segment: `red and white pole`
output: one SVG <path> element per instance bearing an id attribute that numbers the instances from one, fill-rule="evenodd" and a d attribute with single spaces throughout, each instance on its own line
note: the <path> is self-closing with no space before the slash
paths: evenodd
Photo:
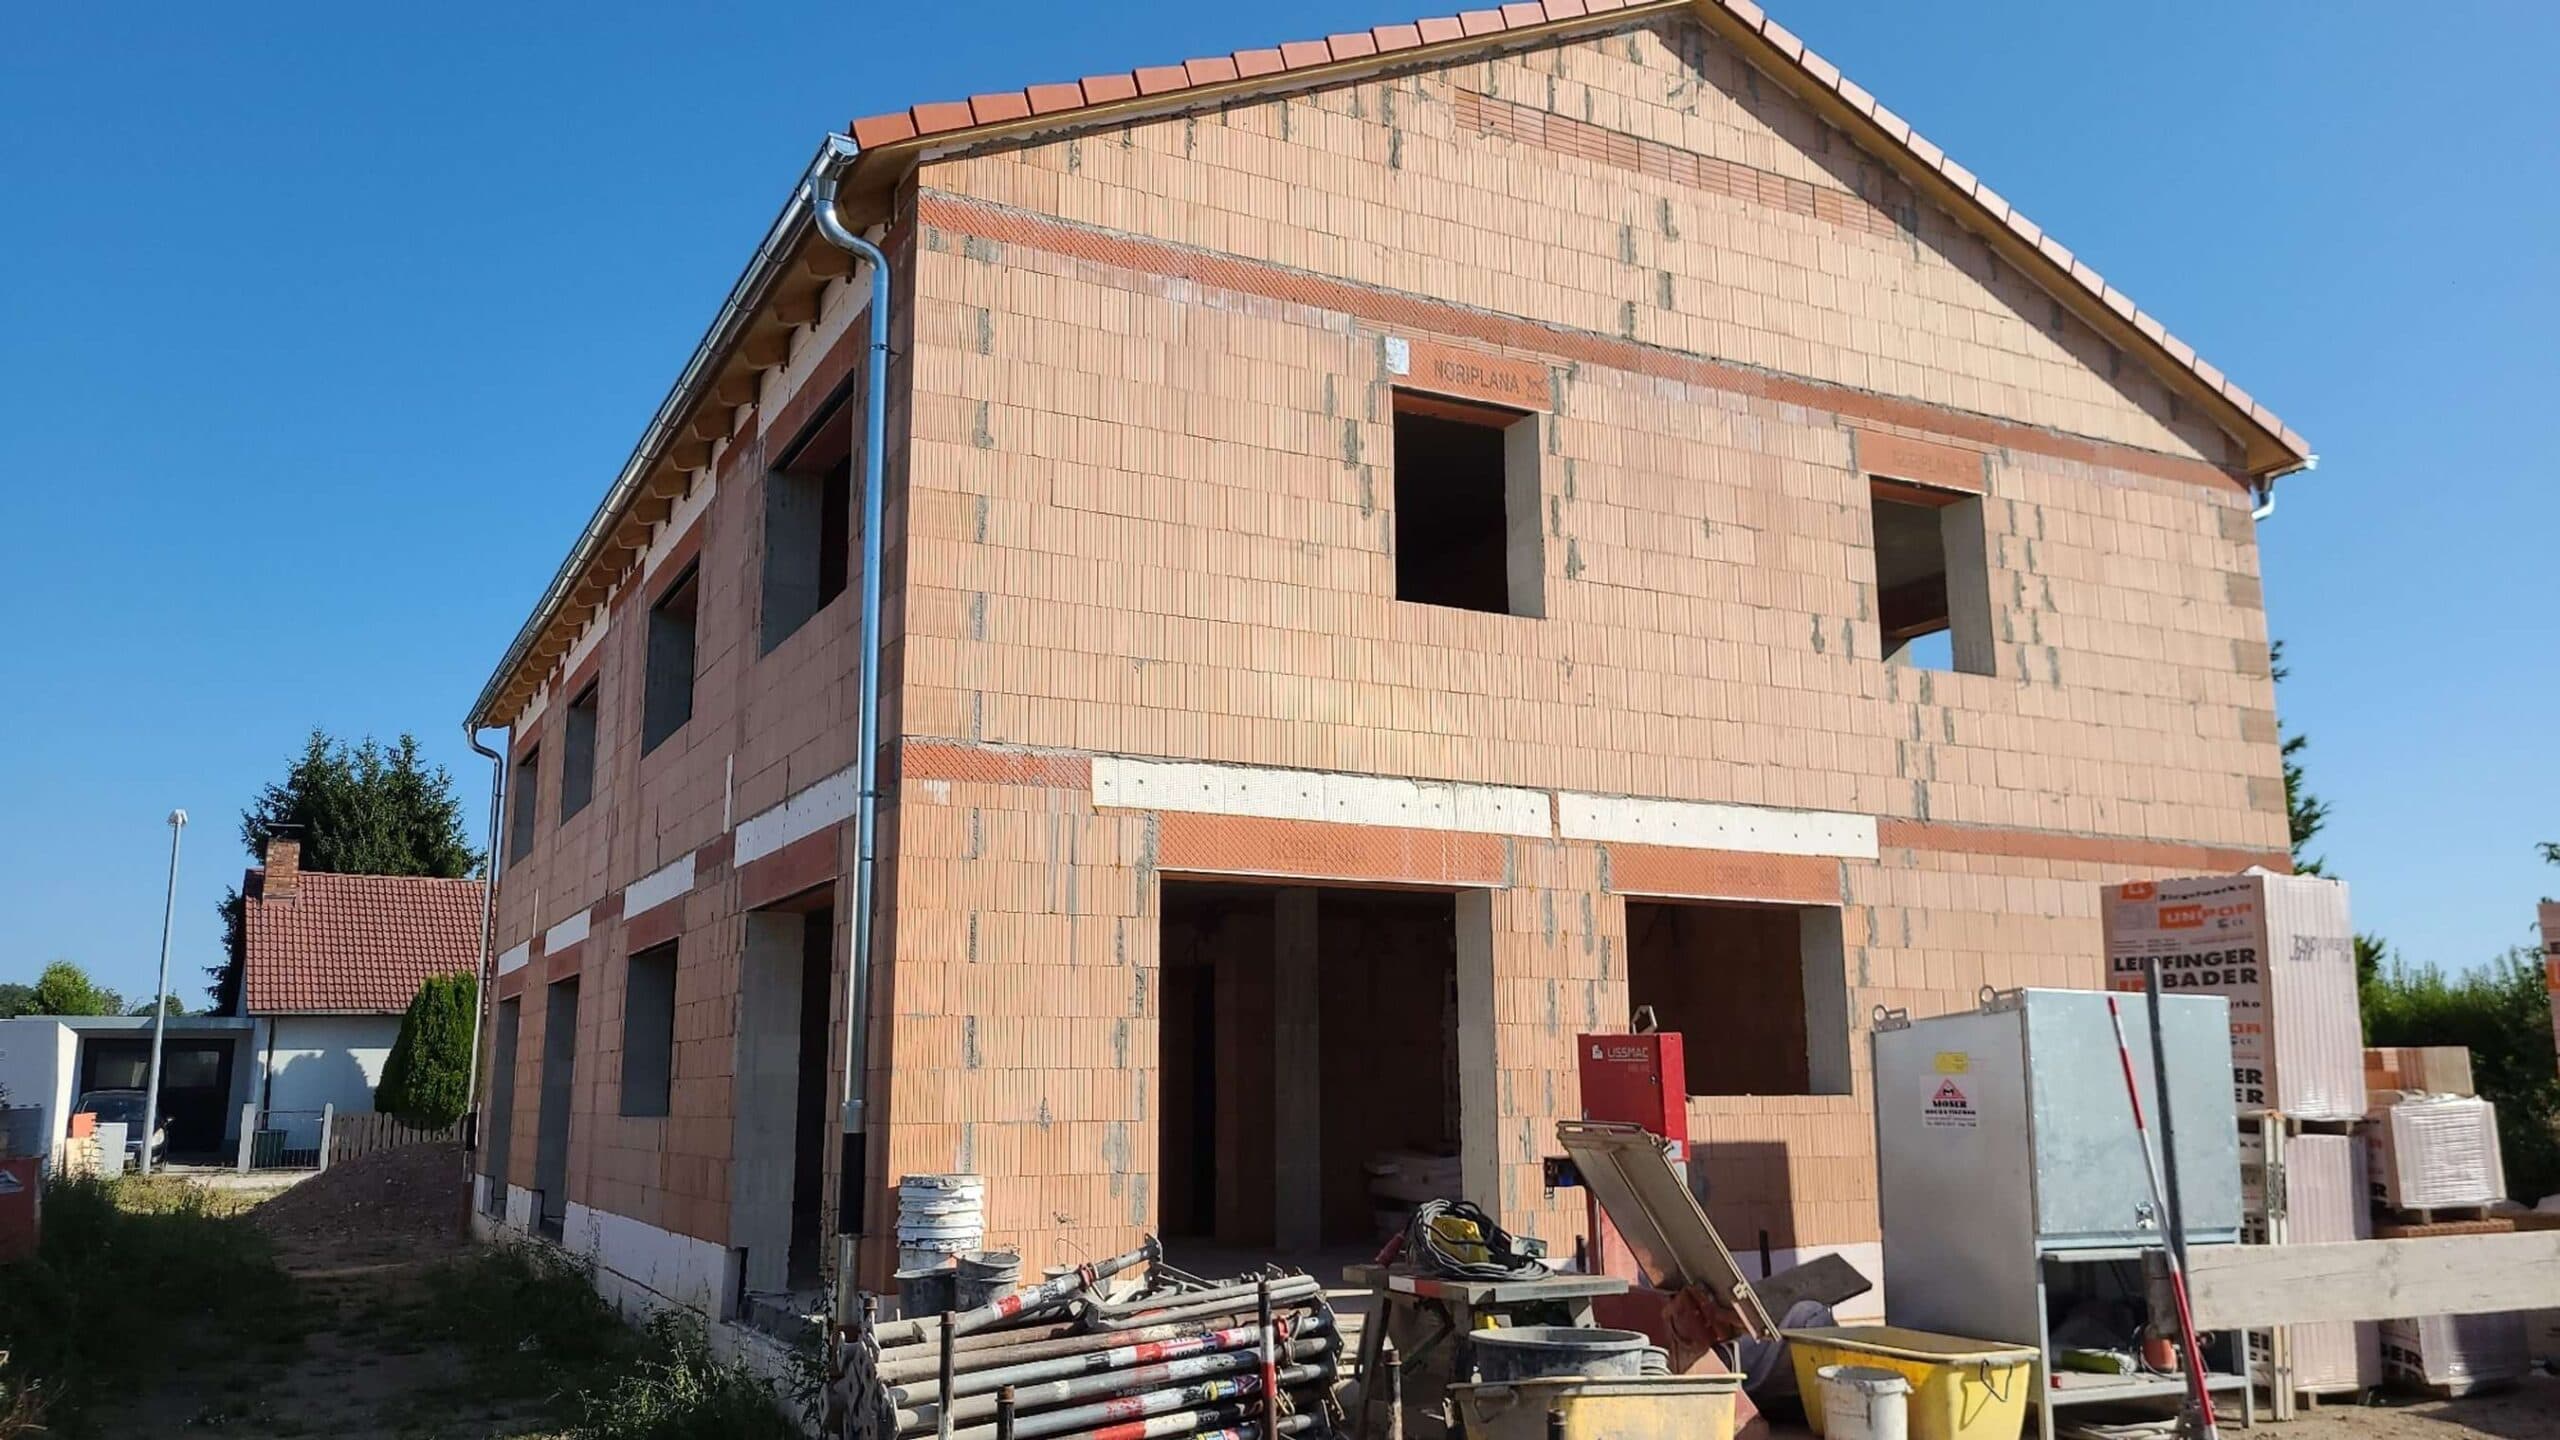
<path id="1" fill-rule="evenodd" d="M 2201 1440 L 2218 1440 L 2218 1431 L 2177 1244 L 2173 1240 L 2163 1246 L 2176 1309 L 2185 1368 L 2199 1421 Z M 2169 1214 L 2159 1161 L 2152 1148 L 2122 1017 L 2116 996 L 2110 992 L 2107 1001 L 2138 1142 L 2142 1153 L 2154 1213 L 2166 1224 Z"/>

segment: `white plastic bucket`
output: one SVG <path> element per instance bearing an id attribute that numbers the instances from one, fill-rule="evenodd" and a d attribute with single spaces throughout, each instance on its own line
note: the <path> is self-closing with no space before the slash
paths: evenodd
<path id="1" fill-rule="evenodd" d="M 1828 1365 L 1816 1371 L 1821 1388 L 1826 1440 L 1907 1440 L 1909 1380 L 1894 1371 L 1868 1366 Z"/>
<path id="2" fill-rule="evenodd" d="M 918 1269 L 945 1262 L 951 1257 L 980 1250 L 984 1239 L 983 1180 L 974 1174 L 928 1174 L 901 1177 L 897 1236 L 903 1269 Z"/>

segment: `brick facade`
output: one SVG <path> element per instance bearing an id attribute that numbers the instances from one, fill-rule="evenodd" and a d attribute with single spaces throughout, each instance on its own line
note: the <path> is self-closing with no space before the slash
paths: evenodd
<path id="1" fill-rule="evenodd" d="M 988 1175 L 991 1235 L 1042 1262 L 1117 1249 L 1158 1222 L 1161 885 L 1169 877 L 1315 881 L 1457 891 L 1461 991 L 1484 985 L 1458 1048 L 1493 1065 L 1462 1123 L 1472 1181 L 1505 1224 L 1568 1246 L 1581 1209 L 1540 1189 L 1554 1121 L 1577 1113 L 1572 1034 L 1627 1021 L 1627 899 L 1693 896 L 1840 906 L 1853 1093 L 1693 1101 L 1710 1209 L 1740 1244 L 1851 1246 L 1877 1238 L 1863 1018 L 1875 1004 L 1942 1012 L 1990 985 L 2100 985 L 2097 882 L 2284 859 L 2286 831 L 2254 536 L 2230 438 L 1690 21 L 1657 16 L 1562 42 L 1175 118 L 1120 123 L 927 163 L 899 196 L 884 640 L 884 789 L 869 1214 L 886 1215 L 897 1174 L 967 1168 Z M 498 946 L 525 954 L 499 991 L 524 990 L 508 1176 L 521 1186 L 537 1162 L 541 982 L 567 963 L 582 977 L 571 1193 L 578 1203 L 728 1246 L 741 911 L 852 874 L 849 828 L 818 792 L 853 762 L 854 591 L 766 656 L 755 653 L 763 464 L 847 372 L 860 294 L 840 283 L 598 628 L 517 724 L 520 750 L 592 660 L 602 695 L 596 802 L 562 826 L 549 760 L 534 852 L 501 873 Z M 1469 612 L 1395 600 L 1392 391 L 1434 387 L 1480 400 L 1495 387 L 1536 424 L 1541 617 Z M 1871 480 L 1981 494 L 1995 673 L 1943 673 L 1885 664 L 1875 621 Z M 1871 844 L 1800 852 L 1575 833 L 1574 796 L 1825 813 L 1868 825 Z M 637 927 L 680 942 L 674 1115 L 618 1116 L 619 968 Z M 1374 776 L 1500 791 L 1407 815 L 1373 797 L 1300 814 L 1270 799 L 1133 799 L 1110 778 L 1118 756 L 1210 763 L 1265 787 Z M 697 542 L 702 588 L 696 711 L 683 732 L 637 753 L 647 603 Z M 626 918 L 628 888 L 690 855 L 690 887 Z M 891 1244 L 875 1219 L 863 1273 L 884 1280 Z M 591 920 L 566 957 L 544 939 L 575 913 Z"/>

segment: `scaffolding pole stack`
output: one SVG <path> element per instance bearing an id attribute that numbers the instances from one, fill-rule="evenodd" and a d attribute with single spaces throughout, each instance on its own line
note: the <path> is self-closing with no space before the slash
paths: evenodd
<path id="1" fill-rule="evenodd" d="M 1332 1435 L 1339 1415 L 1332 1398 L 1341 1349 L 1340 1328 L 1316 1279 L 1279 1270 L 1227 1280 L 1205 1280 L 1165 1266 L 1153 1240 L 1139 1250 L 1078 1269 L 975 1310 L 949 1315 L 856 1323 L 846 1337 L 843 1378 L 847 1440 L 1270 1440 Z M 1104 1282 L 1136 1270 L 1116 1299 Z"/>

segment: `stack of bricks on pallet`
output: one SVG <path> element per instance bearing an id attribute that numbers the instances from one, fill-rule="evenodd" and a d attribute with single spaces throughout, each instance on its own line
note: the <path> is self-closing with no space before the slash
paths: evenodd
<path id="1" fill-rule="evenodd" d="M 2180 878 L 2116 886 L 2106 896 L 2109 987 L 2140 992 L 2154 966 L 2164 992 L 2224 996 L 2230 1001 L 2234 1104 L 2241 1117 L 2274 1112 L 2294 1121 L 2352 1121 L 2366 1113 L 2359 1001 L 2346 885 L 2335 880 L 2254 870 L 2238 875 Z"/>

